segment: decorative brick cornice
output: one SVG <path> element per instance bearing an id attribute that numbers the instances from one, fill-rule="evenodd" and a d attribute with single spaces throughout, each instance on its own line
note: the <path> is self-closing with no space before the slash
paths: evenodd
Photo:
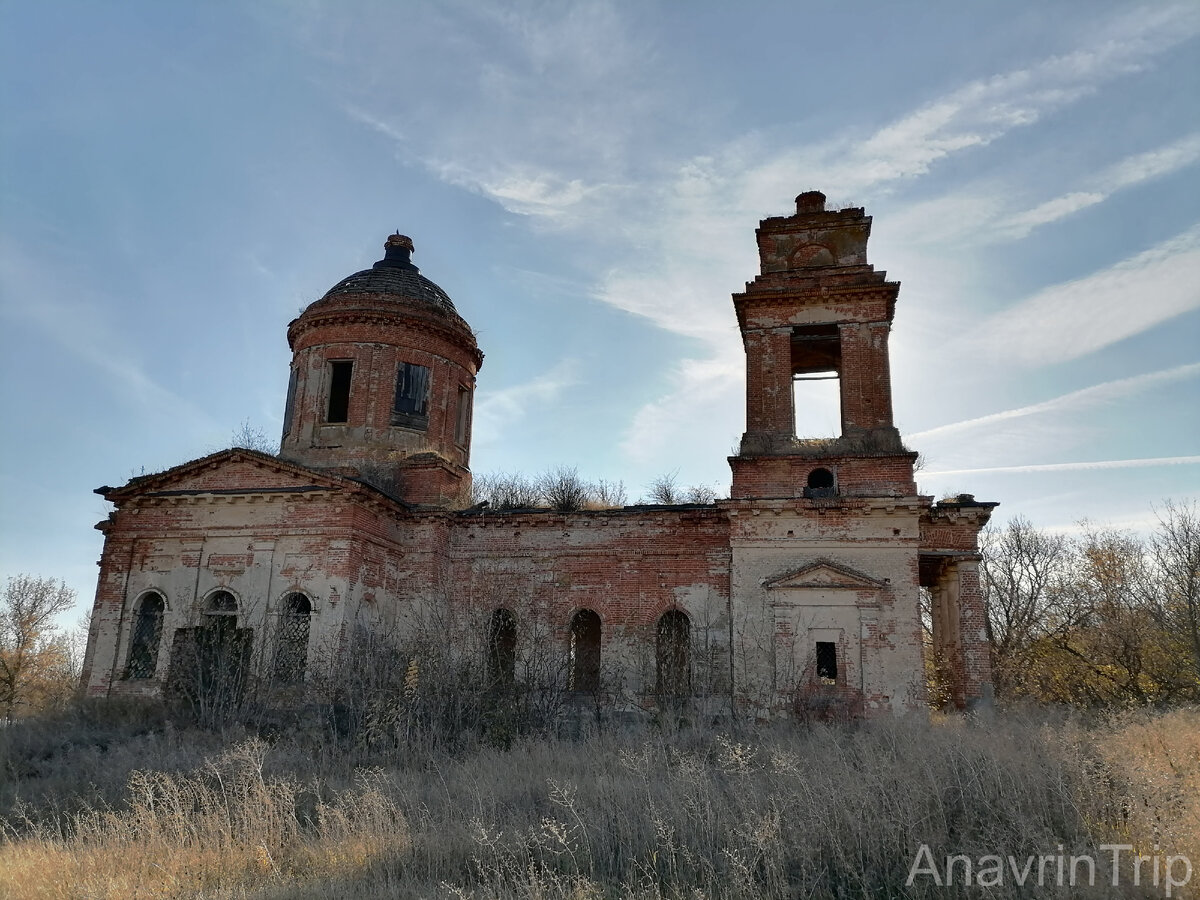
<path id="1" fill-rule="evenodd" d="M 478 348 L 474 335 L 463 320 L 440 320 L 414 309 L 399 307 L 394 310 L 351 308 L 306 313 L 289 324 L 288 333 L 289 348 L 294 350 L 299 338 L 303 335 L 321 328 L 361 324 L 368 325 L 400 326 L 408 330 L 422 331 L 440 336 L 467 349 L 474 359 L 477 370 L 482 364 L 484 355 Z"/>

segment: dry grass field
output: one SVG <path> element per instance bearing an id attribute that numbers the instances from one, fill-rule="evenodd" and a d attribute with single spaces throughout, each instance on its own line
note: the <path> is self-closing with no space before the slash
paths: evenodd
<path id="1" fill-rule="evenodd" d="M 958 718 L 721 732 L 695 729 L 633 733 L 606 730 L 577 740 L 517 740 L 506 750 L 468 741 L 451 751 L 402 746 L 365 748 L 332 739 L 317 727 L 277 729 L 269 741 L 235 728 L 218 733 L 178 729 L 149 708 L 81 708 L 57 718 L 17 722 L 0 733 L 0 898 L 549 898 L 1120 897 L 1167 896 L 1164 870 L 1154 885 L 1148 860 L 1135 887 L 1131 851 L 1122 856 L 1118 886 L 1112 887 L 1101 844 L 1123 844 L 1149 856 L 1183 855 L 1200 864 L 1200 710 L 1132 714 L 1086 722 L 1076 716 L 1012 712 L 981 723 Z M 1102 863 L 1094 884 L 1020 886 L 1011 872 L 993 887 L 939 886 L 925 873 L 906 883 L 922 843 L 940 868 L 949 853 L 978 861 L 984 856 L 1091 855 Z M 1171 896 L 1200 896 L 1189 886 L 1173 888 Z"/>

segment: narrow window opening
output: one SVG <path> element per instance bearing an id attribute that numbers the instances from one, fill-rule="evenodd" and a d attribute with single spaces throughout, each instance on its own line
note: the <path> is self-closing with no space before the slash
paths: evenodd
<path id="1" fill-rule="evenodd" d="M 428 413 L 430 382 L 430 368 L 402 361 L 397 368 L 396 387 L 391 421 L 392 425 L 422 430 L 427 429 L 429 420 Z"/>
<path id="2" fill-rule="evenodd" d="M 326 422 L 335 424 L 348 422 L 348 418 L 350 391 L 353 367 L 353 361 L 344 360 L 330 362 L 330 386 Z"/>
<path id="3" fill-rule="evenodd" d="M 143 597 L 135 617 L 127 667 L 127 677 L 133 679 L 143 679 L 152 678 L 156 672 L 165 606 L 162 596 L 156 593 L 150 593 Z"/>
<path id="4" fill-rule="evenodd" d="M 303 593 L 292 593 L 286 600 L 279 616 L 277 644 L 274 665 L 274 675 L 276 680 L 287 683 L 296 682 L 303 679 L 306 667 L 310 629 L 311 611 L 311 602 Z"/>
<path id="5" fill-rule="evenodd" d="M 832 642 L 818 641 L 816 645 L 816 675 L 823 682 L 827 684 L 835 684 L 838 677 L 838 664 L 836 643 Z"/>
<path id="6" fill-rule="evenodd" d="M 840 371 L 842 364 L 840 333 L 836 324 L 819 324 L 795 327 L 792 332 L 791 347 L 796 436 L 803 438 L 823 438 L 840 436 L 842 430 L 841 413 Z"/>
<path id="7" fill-rule="evenodd" d="M 585 609 L 576 613 L 571 621 L 570 634 L 568 681 L 568 690 L 593 693 L 599 690 L 601 645 L 601 618 L 594 611 Z"/>
<path id="8" fill-rule="evenodd" d="M 491 684 L 501 686 L 513 685 L 515 678 L 516 636 L 516 618 L 510 611 L 505 609 L 496 609 L 490 618 L 488 640 L 488 673 Z"/>
<path id="9" fill-rule="evenodd" d="M 294 417 L 294 411 L 295 397 L 297 390 L 297 373 L 295 369 L 291 369 L 289 379 L 285 404 L 283 427 L 283 436 L 285 437 L 290 433 Z"/>
<path id="10" fill-rule="evenodd" d="M 685 612 L 673 610 L 664 614 L 659 620 L 657 628 L 656 653 L 657 693 L 662 698 L 679 698 L 691 694 L 690 661 L 690 621 Z"/>
<path id="11" fill-rule="evenodd" d="M 470 389 L 460 386 L 458 392 L 458 402 L 455 437 L 456 444 L 465 447 L 467 443 L 467 437 L 470 409 Z"/>

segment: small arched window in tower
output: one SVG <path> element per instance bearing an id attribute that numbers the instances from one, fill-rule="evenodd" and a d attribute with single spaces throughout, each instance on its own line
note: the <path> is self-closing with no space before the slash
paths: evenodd
<path id="1" fill-rule="evenodd" d="M 424 430 L 428 427 L 429 421 L 430 368 L 406 362 L 402 362 L 398 365 L 391 425 L 414 429 Z"/>
<path id="2" fill-rule="evenodd" d="M 292 593 L 286 599 L 279 615 L 277 642 L 274 661 L 274 676 L 276 680 L 287 683 L 303 680 L 306 665 L 310 630 L 311 604 L 308 597 L 301 593 Z"/>
<path id="3" fill-rule="evenodd" d="M 145 679 L 154 677 L 157 667 L 158 655 L 165 609 L 165 602 L 162 596 L 154 591 L 141 597 L 134 620 L 127 667 L 127 677 L 133 679 Z"/>
<path id="4" fill-rule="evenodd" d="M 516 636 L 516 619 L 512 612 L 502 608 L 494 611 L 490 617 L 488 635 L 488 676 L 490 684 L 507 686 L 513 684 L 515 676 Z"/>
<path id="5" fill-rule="evenodd" d="M 570 623 L 568 685 L 568 690 L 594 693 L 599 689 L 601 648 L 601 619 L 597 613 L 589 609 L 577 611 Z"/>
<path id="6" fill-rule="evenodd" d="M 348 422 L 349 402 L 353 368 L 353 360 L 335 360 L 330 362 L 329 381 L 330 385 L 327 410 L 326 423 L 341 424 Z"/>
<path id="7" fill-rule="evenodd" d="M 810 498 L 832 497 L 836 495 L 836 485 L 834 473 L 829 468 L 819 467 L 809 472 L 803 496 Z"/>
<path id="8" fill-rule="evenodd" d="M 690 620 L 682 610 L 670 610 L 659 619 L 657 627 L 656 652 L 657 692 L 661 698 L 680 698 L 690 694 Z"/>

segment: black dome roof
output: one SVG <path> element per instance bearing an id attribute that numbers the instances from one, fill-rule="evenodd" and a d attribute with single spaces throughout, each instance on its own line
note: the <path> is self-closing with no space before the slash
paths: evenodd
<path id="1" fill-rule="evenodd" d="M 389 294 L 401 299 L 428 304 L 439 312 L 457 317 L 458 313 L 452 301 L 443 289 L 419 273 L 419 269 L 409 260 L 413 249 L 412 239 L 397 233 L 388 237 L 385 246 L 385 257 L 370 268 L 351 275 L 337 283 L 325 294 L 323 299 L 341 295 L 366 293 Z"/>

